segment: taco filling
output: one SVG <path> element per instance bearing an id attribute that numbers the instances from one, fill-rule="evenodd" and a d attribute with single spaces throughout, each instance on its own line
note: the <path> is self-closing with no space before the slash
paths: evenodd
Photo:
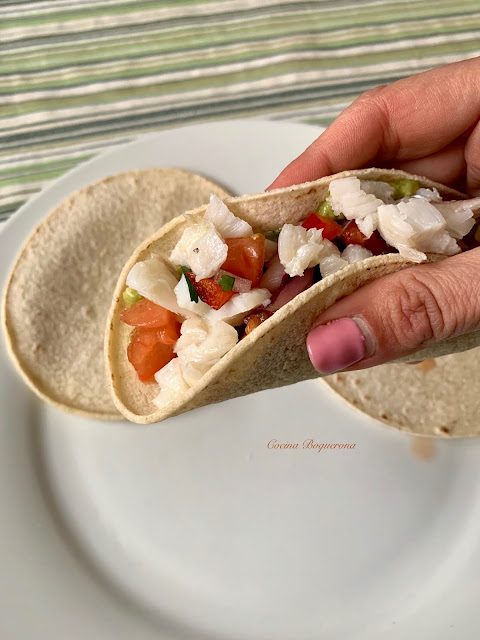
<path id="1" fill-rule="evenodd" d="M 414 179 L 385 181 L 361 180 L 355 176 L 333 180 L 329 186 L 329 194 L 301 224 L 286 224 L 278 230 L 255 230 L 245 221 L 235 216 L 222 201 L 213 195 L 202 219 L 190 221 L 166 262 L 155 254 L 133 266 L 127 276 L 121 320 L 132 327 L 127 353 L 128 359 L 142 382 L 159 384 L 159 394 L 152 400 L 158 408 L 164 407 L 192 386 L 242 339 L 286 304 L 320 280 L 333 274 L 350 264 L 384 253 L 398 253 L 414 263 L 427 260 L 427 253 L 451 255 L 480 244 L 480 235 L 471 211 L 480 201 L 443 201 L 437 190 L 424 188 Z"/>

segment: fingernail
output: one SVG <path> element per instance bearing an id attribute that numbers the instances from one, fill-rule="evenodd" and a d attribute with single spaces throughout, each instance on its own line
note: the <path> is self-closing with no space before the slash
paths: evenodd
<path id="1" fill-rule="evenodd" d="M 313 329 L 307 336 L 306 344 L 310 360 L 317 371 L 324 374 L 330 374 L 344 369 L 362 360 L 367 354 L 368 347 L 365 337 L 357 323 L 352 318 L 341 318 L 325 325 L 321 325 Z"/>

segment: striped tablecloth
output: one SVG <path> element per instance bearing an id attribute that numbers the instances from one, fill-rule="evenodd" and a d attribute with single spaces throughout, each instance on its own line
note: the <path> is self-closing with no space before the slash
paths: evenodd
<path id="1" fill-rule="evenodd" d="M 110 145 L 133 139 L 137 134 L 181 124 L 231 117 L 259 117 L 327 124 L 363 90 L 430 67 L 480 54 L 480 0 L 320 0 L 313 2 L 294 0 L 181 0 L 168 2 L 152 0 L 0 0 L 0 220 L 6 219 L 20 205 L 52 179 Z"/>

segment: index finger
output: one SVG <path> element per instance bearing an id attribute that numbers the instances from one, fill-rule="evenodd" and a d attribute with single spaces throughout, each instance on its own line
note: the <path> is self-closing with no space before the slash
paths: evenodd
<path id="1" fill-rule="evenodd" d="M 369 165 L 402 162 L 434 154 L 448 145 L 474 126 L 480 117 L 480 57 L 444 66 L 368 91 L 355 100 L 302 154 L 286 167 L 269 188 L 277 188 L 305 182 L 348 169 L 356 169 Z"/>

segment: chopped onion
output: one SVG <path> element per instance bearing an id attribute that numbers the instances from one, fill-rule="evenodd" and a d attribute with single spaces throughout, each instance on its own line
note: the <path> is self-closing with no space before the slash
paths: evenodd
<path id="1" fill-rule="evenodd" d="M 233 278 L 234 280 L 232 291 L 236 293 L 244 293 L 250 291 L 252 285 L 252 281 L 248 279 L 239 277 L 232 273 L 222 269 L 220 269 L 214 277 L 214 281 L 218 284 L 223 274 Z"/>
<path id="2" fill-rule="evenodd" d="M 280 289 L 276 293 L 273 297 L 270 305 L 265 309 L 268 311 L 274 312 L 282 307 L 298 295 L 310 287 L 313 283 L 313 269 L 311 268 L 306 270 L 303 275 L 294 277 Z"/>
<path id="3" fill-rule="evenodd" d="M 174 292 L 178 305 L 180 309 L 179 313 L 185 315 L 191 316 L 192 314 L 200 315 L 204 315 L 210 311 L 210 306 L 208 305 L 199 298 L 197 302 L 191 300 L 190 290 L 185 275 L 183 275 L 175 287 Z"/>
<path id="4" fill-rule="evenodd" d="M 284 266 L 281 264 L 279 256 L 277 254 L 270 262 L 264 274 L 260 283 L 260 287 L 268 289 L 272 293 L 276 291 L 289 280 L 288 274 L 286 274 Z"/>

